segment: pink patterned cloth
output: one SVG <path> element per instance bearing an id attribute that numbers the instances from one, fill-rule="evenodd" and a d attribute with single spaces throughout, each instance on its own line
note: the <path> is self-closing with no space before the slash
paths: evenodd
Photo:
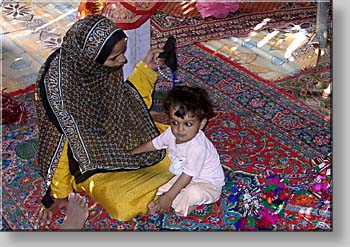
<path id="1" fill-rule="evenodd" d="M 206 17 L 212 16 L 216 18 L 224 18 L 228 16 L 230 12 L 236 12 L 239 8 L 239 3 L 234 0 L 230 0 L 232 1 L 216 2 L 205 2 L 197 1 L 195 6 L 203 18 L 208 18 Z"/>

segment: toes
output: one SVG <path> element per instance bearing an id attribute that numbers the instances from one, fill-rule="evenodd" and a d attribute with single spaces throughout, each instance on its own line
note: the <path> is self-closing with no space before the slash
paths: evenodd
<path id="1" fill-rule="evenodd" d="M 44 210 L 40 213 L 39 214 L 38 220 L 41 226 L 43 226 L 46 220 L 47 223 L 48 216 L 47 215 L 48 213 L 46 209 L 42 209 Z"/>
<path id="2" fill-rule="evenodd" d="M 70 192 L 68 196 L 68 200 L 74 200 L 76 196 L 76 193 L 72 192 Z"/>
<path id="3" fill-rule="evenodd" d="M 78 205 L 83 208 L 87 208 L 87 203 L 84 197 L 77 193 L 70 192 L 68 198 L 70 199 L 68 200 L 72 202 L 76 205 Z"/>
<path id="4" fill-rule="evenodd" d="M 51 220 L 53 216 L 53 212 L 49 211 L 47 213 L 47 219 L 46 217 L 47 221 L 47 224 L 50 224 L 51 222 Z"/>
<path id="5" fill-rule="evenodd" d="M 79 195 L 79 204 L 82 208 L 83 207 L 86 205 L 87 205 L 87 203 L 84 197 L 83 197 Z"/>
<path id="6" fill-rule="evenodd" d="M 34 212 L 34 215 L 38 217 L 39 217 L 40 213 L 41 215 L 44 208 L 43 206 L 39 206 L 41 207 L 37 207 Z"/>

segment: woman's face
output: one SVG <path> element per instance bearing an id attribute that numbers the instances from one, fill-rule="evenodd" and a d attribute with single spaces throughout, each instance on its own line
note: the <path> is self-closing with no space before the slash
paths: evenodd
<path id="1" fill-rule="evenodd" d="M 114 47 L 110 55 L 106 60 L 104 63 L 105 66 L 110 67 L 121 67 L 128 62 L 125 56 L 125 52 L 127 48 L 127 38 L 124 39 L 120 40 Z"/>

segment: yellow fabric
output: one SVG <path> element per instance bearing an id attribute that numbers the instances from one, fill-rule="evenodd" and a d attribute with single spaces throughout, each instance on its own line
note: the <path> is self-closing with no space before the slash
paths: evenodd
<path id="1" fill-rule="evenodd" d="M 168 156 L 159 163 L 152 166 L 136 170 L 126 171 L 119 171 L 95 174 L 82 183 L 75 184 L 74 178 L 70 175 L 69 170 L 67 151 L 68 144 L 66 141 L 63 153 L 53 178 L 51 187 L 52 191 L 56 198 L 63 198 L 67 197 L 69 192 L 71 192 L 73 187 L 77 191 L 84 191 L 103 206 L 112 217 L 118 220 L 123 221 L 130 220 L 138 215 L 146 214 L 148 210 L 147 204 L 154 199 L 157 189 L 171 179 L 173 176 L 168 170 L 170 162 Z M 155 81 L 158 75 L 142 62 L 140 62 L 129 79 L 138 90 L 145 101 L 146 105 L 150 108 L 152 103 L 152 95 Z M 164 132 L 168 125 L 155 123 L 160 132 Z"/>
<path id="2" fill-rule="evenodd" d="M 159 187 L 171 179 L 174 176 L 168 172 L 168 169 L 170 162 L 167 156 L 166 158 L 156 165 L 132 171 L 114 172 L 102 173 L 96 174 L 77 186 L 78 191 L 83 190 L 103 206 L 112 217 L 121 221 L 126 221 L 131 219 L 138 215 L 142 215 L 148 212 L 147 204 L 154 199 L 154 197 L 158 188 Z"/>
<path id="3" fill-rule="evenodd" d="M 151 69 L 142 61 L 136 65 L 134 70 L 132 74 L 128 77 L 128 80 L 135 86 L 138 91 L 142 96 L 145 103 L 148 109 L 150 109 L 152 104 L 152 95 L 154 88 L 154 84 L 157 78 L 157 73 Z"/>
<path id="4" fill-rule="evenodd" d="M 156 127 L 157 127 L 161 134 L 162 133 L 169 127 L 169 125 L 161 123 L 155 122 Z"/>
<path id="5" fill-rule="evenodd" d="M 63 155 L 60 157 L 59 162 L 52 179 L 51 184 L 51 190 L 53 194 L 51 195 L 55 198 L 67 198 L 69 193 L 73 191 L 73 189 L 74 177 L 70 174 L 69 167 L 68 154 L 67 156 L 68 148 L 68 142 L 66 141 L 64 145 L 63 151 Z"/>

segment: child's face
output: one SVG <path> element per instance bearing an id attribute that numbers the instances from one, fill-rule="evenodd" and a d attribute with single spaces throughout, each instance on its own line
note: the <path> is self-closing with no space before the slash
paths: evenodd
<path id="1" fill-rule="evenodd" d="M 174 115 L 178 108 L 170 107 L 169 111 L 170 119 L 170 124 L 172 132 L 176 138 L 176 144 L 179 144 L 187 142 L 194 138 L 196 134 L 197 134 L 199 130 L 203 129 L 208 119 L 204 119 L 201 121 L 196 117 L 188 113 L 184 116 L 184 119 L 181 118 Z"/>

